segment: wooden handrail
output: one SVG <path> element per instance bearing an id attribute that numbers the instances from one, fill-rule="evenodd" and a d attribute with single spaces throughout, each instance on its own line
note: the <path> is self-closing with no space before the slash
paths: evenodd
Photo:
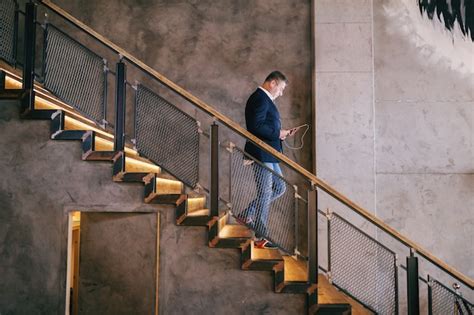
<path id="1" fill-rule="evenodd" d="M 96 39 L 100 42 L 126 59 L 190 102 L 241 136 L 253 142 L 260 148 L 269 153 L 304 177 L 315 186 L 321 189 L 381 229 L 405 245 L 409 247 L 438 267 L 465 284 L 471 289 L 474 289 L 474 280 L 458 271 L 400 233 L 368 211 L 356 204 L 325 182 L 316 177 L 315 175 L 305 169 L 252 134 L 235 122 L 219 112 L 211 106 L 202 101 L 155 70 L 149 66 L 89 27 L 49 0 L 38 0 L 43 4 L 53 11 Z"/>

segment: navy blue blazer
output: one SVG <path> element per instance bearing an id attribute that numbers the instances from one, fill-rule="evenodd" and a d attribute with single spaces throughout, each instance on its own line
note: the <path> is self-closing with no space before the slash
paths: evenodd
<path id="1" fill-rule="evenodd" d="M 281 128 L 280 116 L 277 107 L 269 97 L 262 89 L 258 88 L 249 98 L 246 104 L 245 113 L 246 124 L 247 130 L 271 146 L 277 151 L 282 152 L 282 145 L 279 137 Z M 259 148 L 249 141 L 246 142 L 245 151 L 246 152 L 262 162 L 278 163 L 279 161 L 270 154 Z"/>

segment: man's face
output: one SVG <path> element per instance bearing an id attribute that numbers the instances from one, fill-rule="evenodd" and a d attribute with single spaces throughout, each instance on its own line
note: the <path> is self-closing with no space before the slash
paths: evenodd
<path id="1" fill-rule="evenodd" d="M 273 80 L 270 82 L 270 86 L 271 90 L 269 91 L 272 96 L 273 96 L 273 100 L 283 95 L 283 92 L 286 87 L 286 82 L 283 81 Z"/>

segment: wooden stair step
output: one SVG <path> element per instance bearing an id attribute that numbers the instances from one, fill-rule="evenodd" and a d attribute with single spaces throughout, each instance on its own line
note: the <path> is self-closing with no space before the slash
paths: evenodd
<path id="1" fill-rule="evenodd" d="M 296 259 L 290 256 L 285 255 L 283 258 L 284 262 L 282 266 L 276 266 L 275 271 L 275 292 L 280 293 L 306 293 L 311 284 L 308 283 L 307 268 L 307 261 L 299 259 Z"/>
<path id="2" fill-rule="evenodd" d="M 249 240 L 242 249 L 241 260 L 241 265 L 242 269 L 247 270 L 264 270 L 273 271 L 274 267 L 280 264 L 283 264 L 283 257 L 278 249 L 258 248 L 254 247 L 254 240 Z"/>
<path id="3" fill-rule="evenodd" d="M 192 212 L 188 213 L 189 218 L 190 217 L 194 217 L 203 216 L 209 217 L 210 213 L 210 209 L 199 209 L 201 210 L 196 210 Z"/>
<path id="4" fill-rule="evenodd" d="M 304 282 L 308 281 L 307 268 L 307 262 L 303 260 L 295 259 L 290 256 L 283 256 L 284 262 L 284 282 Z"/>
<path id="5" fill-rule="evenodd" d="M 219 238 L 223 239 L 234 238 L 251 238 L 252 236 L 252 232 L 246 227 L 242 225 L 225 225 L 219 232 Z"/>
<path id="6" fill-rule="evenodd" d="M 156 177 L 155 181 L 156 183 L 157 188 L 158 188 L 156 193 L 159 194 L 182 194 L 183 190 L 184 187 L 182 182 L 181 181 L 164 178 Z"/>
<path id="7" fill-rule="evenodd" d="M 229 218 L 229 214 L 225 214 L 218 218 L 214 218 L 209 224 L 208 238 L 210 247 L 235 248 L 240 248 L 244 246 L 253 235 L 253 232 L 245 226 L 238 224 L 226 224 Z"/>
<path id="8" fill-rule="evenodd" d="M 51 139 L 56 140 L 83 140 L 83 138 L 87 132 L 87 129 L 67 129 L 66 124 L 67 119 L 66 114 L 63 110 L 57 110 L 51 117 Z"/>
<path id="9" fill-rule="evenodd" d="M 99 141 L 100 137 L 97 136 L 95 131 L 88 130 L 84 136 L 82 140 L 82 160 L 95 161 L 112 161 L 117 153 L 118 152 L 102 150 L 97 150 L 97 142 Z"/>
<path id="10" fill-rule="evenodd" d="M 206 208 L 206 196 L 197 196 L 193 197 L 188 197 L 187 202 L 188 203 L 187 208 L 187 214 L 190 215 L 194 212 L 196 211 L 200 211 Z"/>
<path id="11" fill-rule="evenodd" d="M 183 196 L 184 184 L 180 181 L 172 179 L 164 178 L 160 177 L 158 174 L 154 174 L 150 179 L 149 177 L 145 183 L 145 203 L 161 203 L 176 204 Z"/>
<path id="12" fill-rule="evenodd" d="M 207 226 L 211 219 L 210 214 L 210 210 L 206 208 L 206 196 L 187 196 L 177 203 L 176 212 L 176 225 L 197 226 Z"/>
<path id="13" fill-rule="evenodd" d="M 147 160 L 137 156 L 129 156 L 120 151 L 114 158 L 113 173 L 113 177 L 114 181 L 139 182 L 143 182 L 148 183 L 153 179 L 155 174 L 160 174 L 164 177 L 164 174 L 161 173 L 161 168 L 153 163 Z"/>
<path id="14" fill-rule="evenodd" d="M 319 274 L 318 277 L 318 304 L 337 305 L 345 305 L 349 304 L 352 310 L 352 314 L 357 315 L 363 315 L 374 314 L 366 308 L 361 304 L 344 293 L 338 290 L 335 286 L 330 283 L 325 275 Z"/>

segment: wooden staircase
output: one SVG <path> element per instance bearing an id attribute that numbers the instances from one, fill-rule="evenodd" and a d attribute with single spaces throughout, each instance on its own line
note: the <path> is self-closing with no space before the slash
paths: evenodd
<path id="1" fill-rule="evenodd" d="M 79 113 L 50 94 L 39 85 L 36 85 L 35 109 L 24 114 L 25 119 L 51 119 L 51 140 L 76 140 L 82 142 L 82 160 L 112 162 L 112 179 L 117 182 L 141 182 L 144 186 L 144 203 L 175 204 L 176 224 L 182 226 L 207 226 L 209 247 L 232 248 L 241 250 L 241 270 L 270 271 L 274 273 L 274 292 L 279 293 L 289 293 L 306 294 L 317 287 L 308 283 L 308 270 L 307 261 L 283 254 L 278 249 L 263 249 L 254 247 L 253 232 L 245 226 L 238 224 L 231 224 L 230 213 L 224 213 L 216 217 L 211 217 L 206 196 L 194 193 L 186 193 L 186 188 L 183 183 L 165 172 L 152 162 L 142 157 L 131 146 L 127 146 L 124 152 L 114 152 L 114 136 L 99 127 Z M 320 274 L 318 278 L 317 290 L 319 305 L 310 311 L 316 314 L 372 314 L 360 304 L 335 288 L 324 275 Z M 5 90 L 0 92 L 0 99 L 15 99 L 21 95 L 21 78 L 18 72 L 6 64 L 0 63 L 0 69 L 6 72 Z"/>

